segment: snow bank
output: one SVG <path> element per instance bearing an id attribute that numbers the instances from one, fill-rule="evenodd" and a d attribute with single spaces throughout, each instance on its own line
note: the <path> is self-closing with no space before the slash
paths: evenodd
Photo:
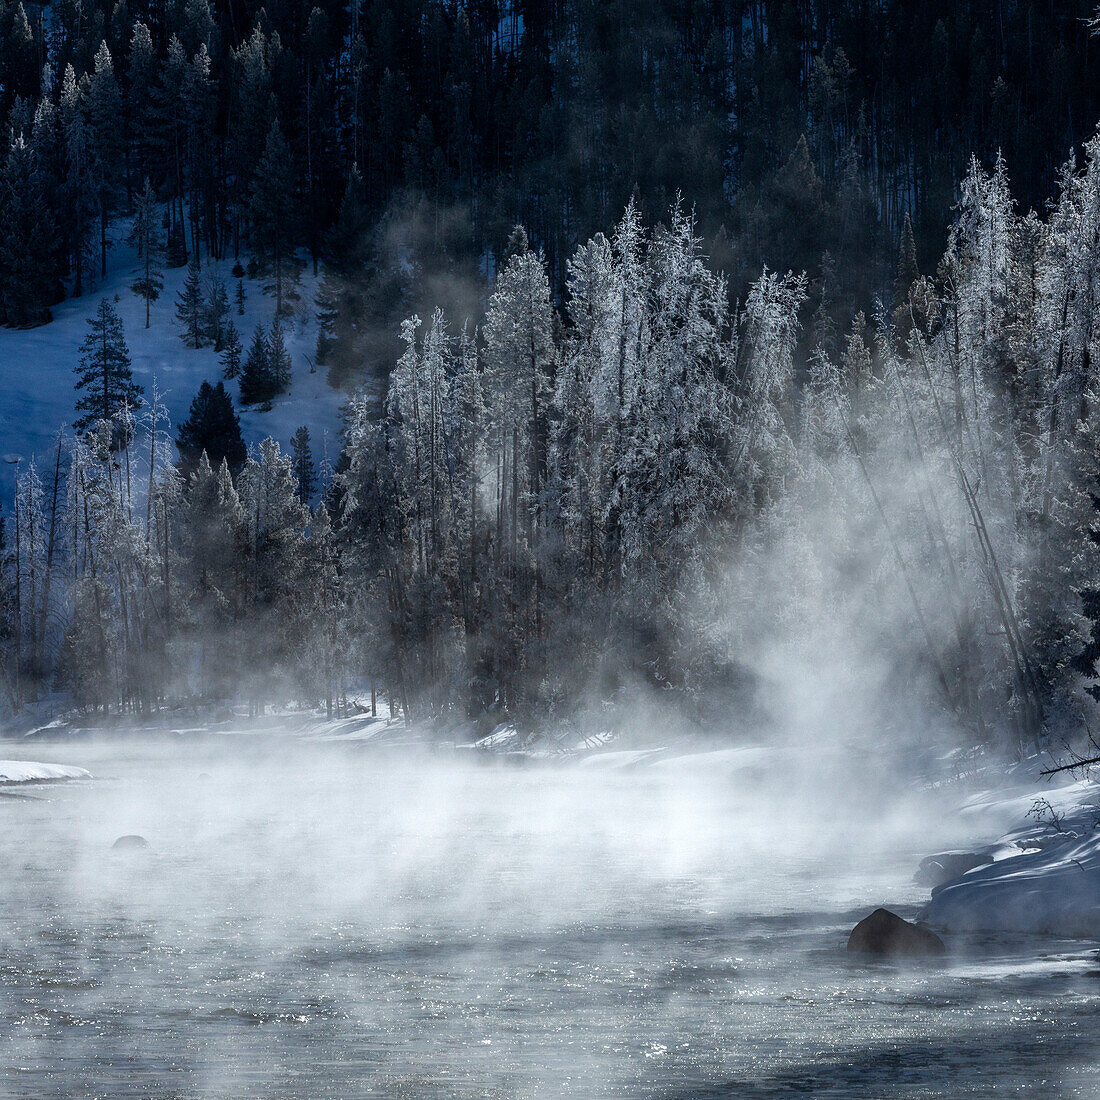
<path id="1" fill-rule="evenodd" d="M 487 735 L 476 741 L 474 747 L 479 750 L 488 751 L 508 750 L 520 747 L 524 739 L 514 725 L 505 723 L 497 726 Z"/>
<path id="2" fill-rule="evenodd" d="M 386 740 L 394 735 L 405 734 L 406 728 L 402 720 L 379 716 L 357 715 L 349 718 L 311 721 L 299 734 L 302 739 L 313 741 L 354 742 L 366 742 Z"/>
<path id="3" fill-rule="evenodd" d="M 90 773 L 83 768 L 31 761 L 11 760 L 0 760 L 0 785 L 35 782 L 91 778 Z"/>
<path id="4" fill-rule="evenodd" d="M 667 751 L 662 747 L 652 749 L 620 750 L 593 752 L 581 757 L 577 766 L 592 769 L 618 770 L 650 766 Z"/>
<path id="5" fill-rule="evenodd" d="M 941 887 L 920 916 L 936 929 L 951 932 L 987 931 L 1052 934 L 1062 936 L 1100 938 L 1100 810 L 1098 785 L 1086 781 L 1003 799 L 989 796 L 963 808 L 963 813 L 978 816 L 1013 809 L 1022 816 L 1041 798 L 1049 807 L 1039 819 L 1014 830 L 983 850 L 994 856 L 995 862 L 973 870 Z"/>

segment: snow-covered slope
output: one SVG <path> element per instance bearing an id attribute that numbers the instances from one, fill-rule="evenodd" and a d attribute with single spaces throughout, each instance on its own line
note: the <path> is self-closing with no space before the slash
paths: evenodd
<path id="1" fill-rule="evenodd" d="M 145 330 L 145 302 L 129 289 L 140 269 L 133 249 L 124 243 L 128 226 L 118 225 L 108 257 L 108 277 L 80 298 L 69 298 L 53 309 L 54 321 L 32 330 L 0 329 L 0 455 L 8 459 L 0 467 L 0 498 L 9 503 L 15 475 L 15 456 L 50 466 L 58 428 L 74 420 L 74 369 L 89 319 L 102 297 L 117 298 L 136 378 L 150 397 L 155 379 L 174 426 L 184 418 L 201 381 L 215 382 L 222 376 L 217 354 L 210 347 L 197 350 L 185 347 L 175 315 L 177 297 L 188 269 L 164 269 L 164 289 L 152 308 L 151 327 Z M 293 362 L 292 387 L 268 412 L 239 407 L 236 382 L 226 383 L 240 412 L 245 441 L 251 445 L 270 435 L 286 449 L 296 429 L 305 424 L 310 430 L 314 455 L 320 465 L 325 455 L 334 463 L 339 450 L 339 408 L 344 396 L 327 385 L 324 367 L 310 373 L 317 332 L 313 305 L 316 283 L 308 266 L 301 283 L 297 314 L 286 322 L 287 345 Z M 225 280 L 231 303 L 231 316 L 246 351 L 256 324 L 269 328 L 274 316 L 274 299 L 264 294 L 260 281 L 245 279 L 245 315 L 238 316 L 231 260 L 203 263 L 203 276 L 215 272 Z"/>
<path id="2" fill-rule="evenodd" d="M 0 785 L 74 779 L 84 779 L 91 778 L 90 773 L 82 768 L 63 765 L 20 760 L 0 760 Z"/>

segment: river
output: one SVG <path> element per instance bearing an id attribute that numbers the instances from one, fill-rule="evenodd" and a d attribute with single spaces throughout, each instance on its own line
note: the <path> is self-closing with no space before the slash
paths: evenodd
<path id="1" fill-rule="evenodd" d="M 0 754 L 88 767 L 94 780 L 29 787 L 0 797 L 0 1093 L 4 1097 L 522 1098 L 855 1097 L 1100 1096 L 1100 971 L 1093 948 L 1078 941 L 949 937 L 947 962 L 903 967 L 853 962 L 843 950 L 851 925 L 880 903 L 911 917 L 927 893 L 910 882 L 915 860 L 959 831 L 941 802 L 821 798 L 812 771 L 797 784 L 706 762 L 638 769 L 490 765 L 461 754 L 395 755 L 242 736 L 5 745 Z M 149 838 L 148 851 L 112 852 L 114 838 L 134 832 Z"/>

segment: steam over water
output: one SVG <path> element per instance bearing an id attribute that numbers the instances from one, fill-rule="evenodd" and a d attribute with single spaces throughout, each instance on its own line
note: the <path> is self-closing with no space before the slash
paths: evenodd
<path id="1" fill-rule="evenodd" d="M 911 916 L 924 893 L 908 883 L 916 859 L 950 836 L 939 806 L 863 806 L 858 794 L 830 806 L 813 801 L 814 779 L 795 786 L 712 762 L 623 771 L 547 766 L 517 769 L 440 755 L 407 760 L 340 748 L 307 750 L 241 738 L 230 743 L 35 746 L 27 755 L 89 767 L 96 781 L 33 789 L 40 801 L 0 796 L 0 1095 L 7 1097 L 582 1097 L 943 1097 L 1005 1095 L 1025 1086 L 1044 1096 L 1099 1096 L 1100 977 L 1083 944 L 1044 944 L 1050 955 L 1035 961 L 1035 943 L 952 940 L 947 964 L 901 969 L 848 962 L 843 945 L 853 922 L 884 901 Z M 114 838 L 131 832 L 149 838 L 148 852 L 112 853 Z"/>

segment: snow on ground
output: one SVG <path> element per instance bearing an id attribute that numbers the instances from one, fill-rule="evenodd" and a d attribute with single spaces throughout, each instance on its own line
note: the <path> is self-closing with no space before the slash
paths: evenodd
<path id="1" fill-rule="evenodd" d="M 352 742 L 371 742 L 380 743 L 395 736 L 404 736 L 408 728 L 402 719 L 365 714 L 342 719 L 313 719 L 300 732 L 300 736 L 306 740 L 347 743 Z"/>
<path id="2" fill-rule="evenodd" d="M 1013 820 L 1015 826 L 991 843 L 973 850 L 992 856 L 995 862 L 971 871 L 940 888 L 920 916 L 933 927 L 948 932 L 982 931 L 1055 934 L 1062 936 L 1100 938 L 1100 786 L 1086 779 L 1048 787 L 1034 786 L 978 795 L 960 807 L 960 815 L 980 825 Z"/>
<path id="3" fill-rule="evenodd" d="M 177 296 L 187 275 L 187 268 L 163 269 L 164 289 L 152 305 L 150 329 L 145 329 L 145 302 L 129 288 L 142 269 L 133 249 L 125 243 L 129 225 L 115 226 L 106 279 L 79 298 L 69 298 L 53 308 L 53 322 L 31 330 L 0 329 L 0 457 L 0 500 L 11 501 L 17 457 L 25 463 L 34 457 L 44 475 L 52 466 L 58 428 L 74 420 L 74 373 L 88 321 L 103 297 L 120 298 L 116 305 L 124 323 L 135 377 L 150 398 L 155 380 L 175 428 L 187 415 L 193 397 L 204 380 L 215 384 L 221 377 L 219 355 L 210 347 L 195 350 L 184 345 L 176 317 Z M 316 336 L 314 301 L 316 283 L 308 264 L 302 278 L 295 315 L 285 321 L 286 342 L 292 361 L 291 392 L 276 399 L 270 412 L 240 407 L 236 381 L 226 383 L 236 405 L 246 443 L 255 444 L 270 435 L 286 450 L 297 427 L 309 427 L 315 460 L 335 462 L 339 452 L 339 408 L 346 396 L 328 385 L 324 367 L 311 372 Z M 232 278 L 233 258 L 203 262 L 202 279 L 215 272 L 225 281 L 230 301 L 230 317 L 239 331 L 245 356 L 257 323 L 269 328 L 274 318 L 274 299 L 263 292 L 261 280 L 245 279 L 245 315 L 236 312 L 236 280 Z"/>
<path id="4" fill-rule="evenodd" d="M 90 773 L 82 768 L 63 765 L 17 760 L 0 760 L 0 785 L 74 779 L 84 779 L 91 778 Z"/>
<path id="5" fill-rule="evenodd" d="M 513 724 L 509 723 L 503 723 L 494 728 L 489 734 L 477 740 L 472 747 L 478 750 L 491 752 L 511 751 L 522 747 L 525 740 Z"/>
<path id="6" fill-rule="evenodd" d="M 598 752 L 589 752 L 579 757 L 578 766 L 589 769 L 606 770 L 626 770 L 651 766 L 660 757 L 666 753 L 666 749 L 660 747 L 651 749 L 618 750 Z"/>

